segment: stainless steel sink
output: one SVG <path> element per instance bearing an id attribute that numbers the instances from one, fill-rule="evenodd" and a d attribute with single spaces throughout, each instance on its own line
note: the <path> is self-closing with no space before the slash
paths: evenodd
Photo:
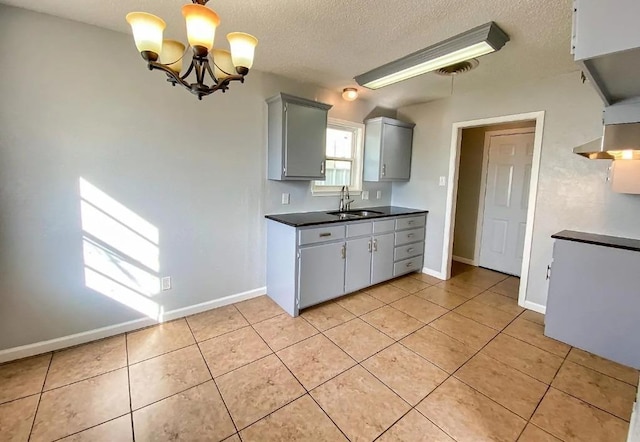
<path id="1" fill-rule="evenodd" d="M 341 211 L 327 212 L 327 214 L 337 216 L 342 219 L 347 219 L 360 218 L 369 216 L 382 214 L 382 212 L 375 211 L 369 210 L 351 210 L 349 211 Z"/>

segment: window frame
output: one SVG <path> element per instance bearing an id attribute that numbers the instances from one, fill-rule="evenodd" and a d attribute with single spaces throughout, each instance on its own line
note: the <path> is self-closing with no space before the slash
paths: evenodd
<path id="1" fill-rule="evenodd" d="M 328 118 L 327 128 L 342 130 L 346 129 L 354 133 L 354 143 L 352 157 L 351 159 L 332 157 L 327 157 L 325 145 L 325 160 L 348 161 L 352 161 L 351 178 L 351 183 L 348 187 L 351 195 L 360 195 L 363 189 L 364 140 L 365 124 L 334 118 Z M 311 192 L 313 196 L 339 196 L 342 186 L 325 186 L 320 184 L 316 184 L 317 180 L 311 181 Z"/>

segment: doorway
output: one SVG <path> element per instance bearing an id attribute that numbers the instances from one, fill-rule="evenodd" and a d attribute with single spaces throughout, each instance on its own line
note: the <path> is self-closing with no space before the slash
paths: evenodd
<path id="1" fill-rule="evenodd" d="M 453 261 L 473 266 L 480 266 L 521 278 L 518 285 L 518 297 L 520 305 L 526 306 L 525 298 L 528 275 L 543 126 L 544 112 L 531 113 L 462 122 L 453 124 L 444 242 L 442 276 L 450 279 Z M 526 307 L 536 309 L 536 305 Z"/>

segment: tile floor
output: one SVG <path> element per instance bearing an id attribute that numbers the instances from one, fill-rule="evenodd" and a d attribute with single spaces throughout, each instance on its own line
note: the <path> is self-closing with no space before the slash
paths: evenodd
<path id="1" fill-rule="evenodd" d="M 368 441 L 625 441 L 639 377 L 638 372 L 543 336 L 543 316 L 521 309 L 516 301 L 519 280 L 487 270 L 456 265 L 456 276 L 446 283 L 422 274 L 413 274 L 305 311 L 299 318 L 291 318 L 265 296 L 127 334 L 23 360 L 0 365 L 0 441 L 129 441 L 167 440 L 286 441 Z"/>

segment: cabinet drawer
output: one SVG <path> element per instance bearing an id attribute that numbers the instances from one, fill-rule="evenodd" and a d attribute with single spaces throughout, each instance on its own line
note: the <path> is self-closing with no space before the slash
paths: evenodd
<path id="1" fill-rule="evenodd" d="M 315 243 L 326 242 L 345 238 L 345 225 L 338 226 L 331 226 L 301 230 L 299 232 L 299 245 L 313 244 Z"/>
<path id="2" fill-rule="evenodd" d="M 404 274 L 420 270 L 422 266 L 423 257 L 421 256 L 416 257 L 400 261 L 394 264 L 394 277 Z"/>
<path id="3" fill-rule="evenodd" d="M 364 223 L 351 223 L 346 226 L 347 237 L 351 238 L 352 237 L 362 236 L 371 234 L 373 229 L 373 222 L 366 222 Z"/>
<path id="4" fill-rule="evenodd" d="M 425 233 L 423 227 L 418 229 L 408 230 L 400 232 L 395 232 L 395 246 L 398 246 L 411 243 L 423 241 Z"/>
<path id="5" fill-rule="evenodd" d="M 419 215 L 421 216 L 397 218 L 396 223 L 395 230 L 401 230 L 419 227 L 423 227 L 425 224 L 427 218 L 423 215 Z"/>
<path id="6" fill-rule="evenodd" d="M 388 220 L 374 221 L 373 224 L 373 233 L 377 234 L 380 233 L 392 232 L 395 228 L 395 221 L 394 219 L 390 219 Z"/>
<path id="7" fill-rule="evenodd" d="M 408 245 L 396 247 L 394 253 L 394 261 L 398 261 L 417 256 L 423 255 L 424 247 L 424 242 L 419 243 L 411 244 Z"/>

